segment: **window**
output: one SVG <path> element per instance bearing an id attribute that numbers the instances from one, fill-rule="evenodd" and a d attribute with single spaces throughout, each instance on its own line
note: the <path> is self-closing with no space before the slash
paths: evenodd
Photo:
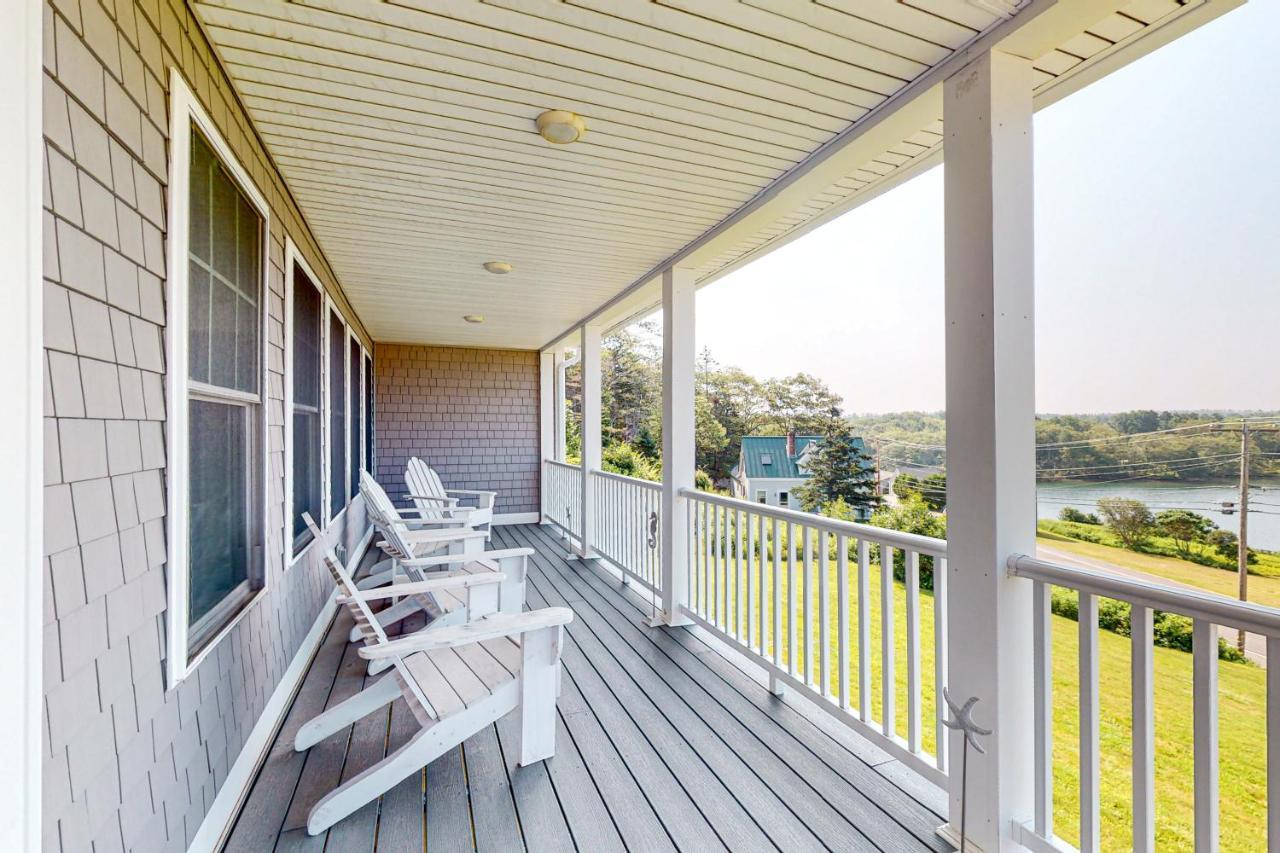
<path id="1" fill-rule="evenodd" d="M 302 516 L 305 512 L 318 520 L 323 518 L 322 384 L 323 296 L 291 241 L 287 241 L 286 262 L 290 274 L 285 287 L 290 311 L 287 336 L 289 340 L 286 397 L 292 413 L 286 465 L 290 472 L 290 516 L 286 530 L 287 559 L 299 553 L 311 541 L 312 535 Z"/>
<path id="2" fill-rule="evenodd" d="M 762 465 L 771 465 L 773 461 L 771 453 L 765 453 L 761 454 L 760 461 Z"/>
<path id="3" fill-rule="evenodd" d="M 767 503 L 767 494 L 765 490 L 761 489 L 756 491 L 756 502 L 763 504 Z"/>
<path id="4" fill-rule="evenodd" d="M 263 404 L 264 250 L 268 214 L 267 205 L 176 71 L 172 75 L 169 267 L 171 273 L 168 315 L 170 380 L 168 391 L 169 487 L 169 668 L 171 684 L 181 680 L 248 606 L 264 583 L 263 546 L 265 527 L 265 408 Z"/>
<path id="5" fill-rule="evenodd" d="M 347 447 L 346 418 L 346 358 L 346 328 L 339 314 L 331 310 L 329 317 L 328 349 L 329 383 L 329 480 L 329 519 L 335 518 L 346 505 L 347 489 L 346 451 Z"/>
<path id="6" fill-rule="evenodd" d="M 789 492 L 785 491 L 781 491 L 779 494 L 779 506 L 785 507 L 789 506 Z"/>
<path id="7" fill-rule="evenodd" d="M 360 415 L 361 401 L 361 355 L 360 346 L 353 336 L 349 341 L 349 416 L 348 467 L 349 471 L 348 494 L 352 498 L 358 493 L 359 483 L 361 435 L 360 431 L 361 421 Z"/>
<path id="8" fill-rule="evenodd" d="M 372 473 L 374 469 L 374 440 L 375 436 L 374 405 L 374 384 L 373 359 L 367 354 L 364 360 L 364 393 L 365 397 L 364 416 L 365 444 L 364 463 L 365 469 Z"/>

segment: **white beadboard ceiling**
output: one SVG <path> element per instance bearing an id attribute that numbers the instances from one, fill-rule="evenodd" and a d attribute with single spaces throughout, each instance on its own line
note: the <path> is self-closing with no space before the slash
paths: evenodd
<path id="1" fill-rule="evenodd" d="M 991 11 L 1001 3 L 960 0 L 439 0 L 198 0 L 193 5 L 360 318 L 376 341 L 538 348 L 593 312 L 615 322 L 653 303 L 641 285 L 655 265 L 682 252 L 706 282 L 845 210 L 939 158 L 942 136 L 940 100 L 922 85 L 984 33 L 1044 30 L 1023 40 L 1035 59 L 1039 105 L 1119 63 L 1117 54 L 1159 28 L 1201 7 L 1219 13 L 1237 0 L 1103 2 L 1022 0 L 1023 9 L 1008 23 Z M 589 126 L 584 140 L 568 146 L 549 145 L 537 134 L 534 118 L 551 107 L 576 111 Z M 515 272 L 501 277 L 482 270 L 486 260 L 510 261 Z M 842 149 L 810 173 L 814 153 Z M 466 324 L 463 314 L 484 314 L 484 324 Z"/>

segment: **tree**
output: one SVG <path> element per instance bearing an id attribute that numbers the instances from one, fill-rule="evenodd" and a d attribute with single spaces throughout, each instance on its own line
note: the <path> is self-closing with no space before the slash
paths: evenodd
<path id="1" fill-rule="evenodd" d="M 793 493 L 805 511 L 818 512 L 828 503 L 840 499 L 856 509 L 872 510 L 880 503 L 875 491 L 875 474 L 869 458 L 849 432 L 838 408 L 832 406 L 829 411 L 821 439 L 809 453 L 807 468 L 809 476 L 805 484 L 796 488 Z"/>
<path id="2" fill-rule="evenodd" d="M 1149 539 L 1154 529 L 1155 519 L 1145 503 L 1136 499 L 1122 498 L 1103 498 L 1098 501 L 1099 514 L 1106 525 L 1121 541 L 1124 546 L 1132 550 L 1139 550 Z"/>
<path id="3" fill-rule="evenodd" d="M 871 516 L 870 525 L 940 539 L 946 539 L 946 516 L 935 513 L 918 495 L 910 495 L 896 507 L 882 506 Z M 922 589 L 933 589 L 933 558 L 922 555 L 920 559 L 920 579 Z M 899 580 L 905 580 L 905 556 L 901 549 L 894 549 L 894 575 Z"/>
<path id="4" fill-rule="evenodd" d="M 1175 546 L 1179 553 L 1186 555 L 1191 553 L 1193 543 L 1203 541 L 1216 527 L 1210 519 L 1196 513 L 1182 509 L 1171 509 L 1159 513 L 1155 518 L 1156 526 L 1161 534 L 1174 540 Z"/>
<path id="5" fill-rule="evenodd" d="M 1059 513 L 1059 519 L 1063 521 L 1081 524 L 1099 525 L 1101 522 L 1097 514 L 1087 513 L 1073 507 L 1063 507 Z"/>
<path id="6" fill-rule="evenodd" d="M 895 495 L 900 499 L 904 500 L 911 497 L 918 498 L 932 511 L 942 511 L 946 505 L 946 475 L 942 473 L 934 473 L 922 479 L 909 474 L 900 474 L 894 481 L 892 489 Z"/>
<path id="7" fill-rule="evenodd" d="M 1238 560 L 1238 536 L 1230 531 L 1217 529 L 1210 532 L 1206 537 L 1205 542 L 1222 556 L 1234 561 Z M 1247 557 L 1247 562 L 1252 563 L 1256 561 L 1256 553 L 1250 548 Z"/>

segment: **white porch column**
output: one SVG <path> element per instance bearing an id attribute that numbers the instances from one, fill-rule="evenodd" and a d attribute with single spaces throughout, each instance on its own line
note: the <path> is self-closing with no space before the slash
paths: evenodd
<path id="1" fill-rule="evenodd" d="M 598 324 L 586 323 L 581 328 L 581 350 L 580 355 L 582 407 L 581 444 L 581 460 L 582 474 L 581 527 L 582 533 L 579 553 L 584 559 L 593 556 L 591 539 L 594 507 L 593 479 L 588 472 L 601 468 L 602 459 L 601 424 L 601 371 L 600 348 L 601 330 Z"/>
<path id="2" fill-rule="evenodd" d="M 695 287 L 693 269 L 669 268 L 663 272 L 663 401 L 662 444 L 663 475 L 661 507 L 661 573 L 663 622 L 669 626 L 689 624 L 690 620 L 680 614 L 680 606 L 687 604 L 688 566 L 688 528 L 685 515 L 686 500 L 678 496 L 679 489 L 693 487 L 695 480 L 695 411 L 694 407 L 695 335 Z"/>
<path id="3" fill-rule="evenodd" d="M 0 255 L 6 260 L 5 311 L 0 312 L 0 350 L 6 367 L 0 373 L 0 396 L 5 402 L 5 440 L 0 445 L 0 537 L 6 552 L 0 575 L 6 597 L 6 613 L 0 621 L 0 681 L 6 688 L 0 707 L 0 764 L 5 771 L 0 780 L 0 850 L 37 850 L 41 844 L 41 795 L 43 692 L 43 548 L 42 378 L 43 374 L 41 229 L 43 132 L 42 117 L 42 3 L 20 0 L 7 6 L 6 26 L 0 29 L 0 109 L 6 120 L 0 124 Z"/>
<path id="4" fill-rule="evenodd" d="M 555 404 L 556 378 L 556 353 L 544 350 L 540 355 L 540 380 L 539 384 L 540 404 L 539 438 L 540 442 L 539 468 L 540 486 L 539 499 L 541 524 L 547 524 L 548 475 L 545 460 L 556 458 L 554 449 L 556 437 Z"/>
<path id="5" fill-rule="evenodd" d="M 1032 82 L 1030 61 L 1007 54 L 992 52 L 981 55 L 944 83 L 946 396 L 948 497 L 949 693 L 958 703 L 976 695 L 975 721 L 995 731 L 984 739 L 986 754 L 969 753 L 967 833 L 971 843 L 983 851 L 1018 848 L 1011 836 L 1012 822 L 1030 819 L 1033 807 L 1033 700 L 1031 583 L 1007 576 L 1006 559 L 1012 553 L 1034 554 L 1036 526 L 1034 436 L 1034 300 Z M 961 819 L 960 800 L 961 737 L 950 736 L 950 829 L 958 836 Z"/>
<path id="6" fill-rule="evenodd" d="M 566 371 L 567 363 L 563 352 L 556 352 L 554 358 L 554 451 L 552 458 L 558 461 L 564 461 L 566 452 Z"/>

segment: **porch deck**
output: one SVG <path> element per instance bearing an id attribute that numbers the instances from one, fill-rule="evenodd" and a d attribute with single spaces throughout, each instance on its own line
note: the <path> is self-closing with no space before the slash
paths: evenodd
<path id="1" fill-rule="evenodd" d="M 530 526 L 497 528 L 491 548 L 533 546 L 527 597 L 528 606 L 569 605 L 577 616 L 566 632 L 556 757 L 542 764 L 517 769 L 509 748 L 514 736 L 510 719 L 491 727 L 319 837 L 305 835 L 305 816 L 318 797 L 404 742 L 416 725 L 402 701 L 299 755 L 290 746 L 297 728 L 318 711 L 358 690 L 364 682 L 362 661 L 345 638 L 351 622 L 342 612 L 330 628 L 224 848 L 233 851 L 312 849 L 336 851 L 581 850 L 887 850 L 950 849 L 935 833 L 944 804 L 940 792 L 852 733 L 775 697 L 696 630 L 647 628 L 649 604 L 604 571 L 565 557 L 565 545 L 545 528 Z"/>

